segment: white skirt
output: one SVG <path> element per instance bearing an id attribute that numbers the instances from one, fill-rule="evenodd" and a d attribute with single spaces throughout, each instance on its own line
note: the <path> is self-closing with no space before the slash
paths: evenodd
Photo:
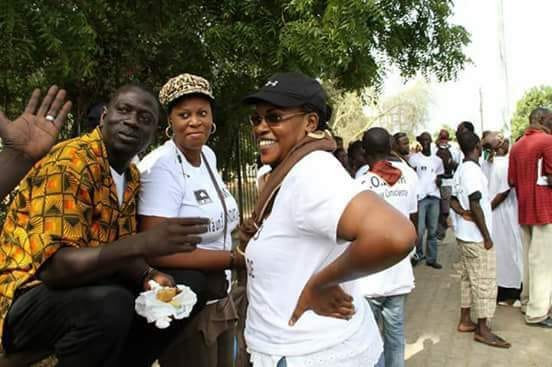
<path id="1" fill-rule="evenodd" d="M 366 314 L 359 330 L 348 339 L 330 348 L 321 351 L 306 355 L 286 357 L 287 367 L 344 367 L 375 366 L 379 359 L 383 351 L 383 344 L 373 316 L 370 307 L 366 306 Z M 283 356 L 278 356 L 255 352 L 251 352 L 251 361 L 254 367 L 276 367 L 278 363 Z"/>

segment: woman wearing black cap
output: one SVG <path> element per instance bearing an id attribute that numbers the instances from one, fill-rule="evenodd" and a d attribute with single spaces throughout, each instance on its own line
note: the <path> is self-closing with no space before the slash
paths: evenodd
<path id="1" fill-rule="evenodd" d="M 318 82 L 299 73 L 281 73 L 273 76 L 258 92 L 245 98 L 245 103 L 255 105 L 255 110 L 250 118 L 262 162 L 271 165 L 273 169 L 263 188 L 251 220 L 240 229 L 240 237 L 245 251 L 248 280 L 247 288 L 249 303 L 245 334 L 254 367 L 353 366 L 374 366 L 382 354 L 382 343 L 370 309 L 353 282 L 345 282 L 387 268 L 407 256 L 415 239 L 415 232 L 410 222 L 376 195 L 365 191 L 349 175 L 331 153 L 336 144 L 325 130 L 331 114 L 324 91 Z"/>
<path id="2" fill-rule="evenodd" d="M 207 300 L 207 305 L 192 321 L 185 335 L 181 335 L 181 342 L 166 353 L 167 358 L 160 361 L 163 366 L 181 366 L 183 361 L 197 367 L 225 367 L 232 364 L 233 344 L 233 326 L 237 317 L 231 299 L 227 296 L 232 268 L 243 268 L 243 258 L 232 251 L 231 231 L 238 225 L 239 217 L 237 203 L 226 187 L 218 173 L 215 154 L 205 143 L 216 130 L 212 106 L 214 99 L 209 82 L 204 78 L 190 74 L 181 74 L 169 80 L 160 90 L 160 100 L 168 112 L 168 125 L 165 133 L 169 138 L 165 144 L 148 154 L 139 165 L 142 187 L 138 209 L 141 230 L 146 230 L 171 217 L 205 217 L 210 219 L 209 231 L 201 236 L 201 240 L 194 251 L 148 260 L 151 264 L 166 271 L 174 277 L 177 283 L 183 283 L 191 287 L 198 295 L 197 309 Z"/>

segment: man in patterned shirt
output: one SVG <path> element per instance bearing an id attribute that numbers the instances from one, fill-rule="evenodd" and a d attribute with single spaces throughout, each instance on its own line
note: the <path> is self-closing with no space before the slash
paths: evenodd
<path id="1" fill-rule="evenodd" d="M 20 183 L 18 192 L 9 209 L 0 240 L 0 328 L 3 346 L 7 353 L 43 349 L 56 353 L 60 366 L 150 366 L 172 335 L 147 325 L 145 319 L 137 318 L 134 312 L 134 301 L 137 291 L 147 288 L 147 280 L 154 279 L 165 285 L 174 285 L 173 278 L 149 267 L 143 258 L 192 250 L 199 241 L 197 234 L 205 232 L 207 221 L 197 218 L 168 220 L 150 231 L 136 234 L 136 199 L 139 189 L 139 173 L 130 160 L 147 146 L 157 128 L 159 113 L 158 103 L 151 93 L 136 85 L 127 85 L 117 91 L 104 112 L 100 126 L 89 134 L 58 144 L 31 171 Z"/>

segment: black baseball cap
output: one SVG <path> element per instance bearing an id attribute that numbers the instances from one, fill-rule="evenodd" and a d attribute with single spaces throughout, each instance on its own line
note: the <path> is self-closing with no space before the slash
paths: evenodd
<path id="1" fill-rule="evenodd" d="M 328 121 L 331 116 L 331 109 L 327 104 L 325 91 L 317 80 L 298 72 L 287 72 L 283 73 L 277 73 L 271 76 L 267 82 L 256 92 L 244 98 L 242 103 L 249 104 L 255 104 L 259 102 L 265 102 L 280 107 L 296 107 L 306 105 L 312 105 L 319 112 L 321 120 Z"/>

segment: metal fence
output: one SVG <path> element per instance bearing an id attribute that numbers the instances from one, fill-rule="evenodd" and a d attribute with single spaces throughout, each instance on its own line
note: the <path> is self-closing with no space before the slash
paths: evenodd
<path id="1" fill-rule="evenodd" d="M 250 216 L 254 208 L 257 196 L 256 178 L 257 174 L 257 162 L 256 164 L 257 151 L 249 125 L 244 128 L 238 128 L 233 138 L 231 153 L 227 158 L 228 160 L 224 163 L 223 157 L 218 157 L 218 161 L 222 163 L 219 167 L 221 167 L 223 177 L 227 185 L 229 190 L 237 200 L 240 211 L 240 221 L 242 222 Z"/>

